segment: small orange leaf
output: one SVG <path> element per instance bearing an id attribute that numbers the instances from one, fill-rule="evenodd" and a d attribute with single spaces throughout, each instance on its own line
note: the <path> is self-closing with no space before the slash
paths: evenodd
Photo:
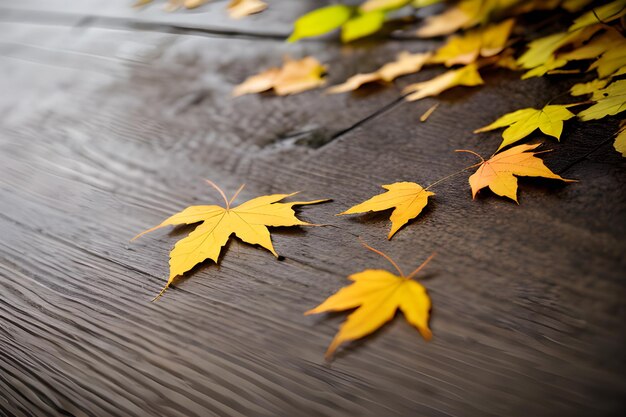
<path id="1" fill-rule="evenodd" d="M 497 154 L 481 164 L 475 173 L 469 177 L 469 183 L 471 187 L 473 199 L 475 198 L 479 190 L 488 187 L 497 195 L 507 197 L 517 202 L 517 180 L 516 176 L 525 176 L 540 177 L 561 180 L 567 182 L 574 182 L 575 180 L 566 179 L 554 173 L 544 165 L 543 161 L 535 156 L 537 152 L 528 152 L 537 148 L 540 144 L 533 145 L 519 145 Z"/>

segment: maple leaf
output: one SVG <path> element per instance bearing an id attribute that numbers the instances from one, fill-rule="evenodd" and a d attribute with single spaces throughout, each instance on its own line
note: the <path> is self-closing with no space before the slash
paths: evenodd
<path id="1" fill-rule="evenodd" d="M 544 164 L 542 160 L 536 157 L 537 152 L 528 152 L 537 148 L 540 144 L 533 145 L 519 145 L 495 155 L 488 160 L 482 162 L 476 172 L 469 177 L 469 183 L 471 187 L 473 199 L 475 198 L 479 190 L 488 187 L 497 195 L 510 198 L 517 203 L 517 180 L 516 176 L 523 176 L 540 177 L 561 180 L 567 182 L 574 182 L 575 180 L 565 179 L 549 170 Z"/>
<path id="2" fill-rule="evenodd" d="M 452 36 L 445 45 L 438 49 L 435 55 L 430 61 L 434 63 L 443 63 L 447 66 L 452 66 L 458 64 L 469 64 L 476 61 L 479 56 L 490 57 L 496 55 L 501 52 L 504 48 L 508 39 L 514 23 L 514 19 L 509 19 L 503 22 L 472 30 L 458 36 Z"/>
<path id="3" fill-rule="evenodd" d="M 400 182 L 381 186 L 387 190 L 387 192 L 381 194 L 373 197 L 344 211 L 340 215 L 354 214 L 363 213 L 371 211 L 381 211 L 393 208 L 390 218 L 392 226 L 388 236 L 390 240 L 396 232 L 410 220 L 418 216 L 426 205 L 428 201 L 428 197 L 434 195 L 434 193 L 426 190 L 418 184 L 411 182 Z"/>
<path id="4" fill-rule="evenodd" d="M 569 27 L 568 31 L 573 32 L 585 27 L 596 24 L 599 22 L 604 24 L 617 19 L 625 15 L 626 13 L 626 0 L 617 0 L 599 7 L 594 8 L 576 19 L 573 24 Z"/>
<path id="5" fill-rule="evenodd" d="M 605 87 L 610 80 L 604 79 L 595 79 L 586 83 L 579 83 L 572 86 L 569 93 L 573 96 L 578 96 L 590 94 L 596 91 Z"/>
<path id="6" fill-rule="evenodd" d="M 228 12 L 230 17 L 234 19 L 239 19 L 249 15 L 261 12 L 267 8 L 267 3 L 261 0 L 231 0 L 228 6 Z"/>
<path id="7" fill-rule="evenodd" d="M 341 39 L 345 43 L 367 36 L 376 32 L 383 26 L 386 16 L 383 11 L 372 11 L 370 12 L 360 14 L 352 18 L 342 25 Z"/>
<path id="8" fill-rule="evenodd" d="M 359 10 L 363 12 L 368 12 L 380 10 L 390 10 L 400 8 L 408 4 L 411 0 L 367 0 L 359 6 Z"/>
<path id="9" fill-rule="evenodd" d="M 605 88 L 595 91 L 592 96 L 592 100 L 597 102 L 596 103 L 578 114 L 578 118 L 584 121 L 599 119 L 609 115 L 614 115 L 626 110 L 626 80 L 619 80 L 610 84 Z"/>
<path id="10" fill-rule="evenodd" d="M 461 0 L 458 5 L 447 9 L 444 13 L 430 17 L 426 20 L 426 24 L 417 31 L 417 35 L 421 37 L 430 37 L 450 34 L 462 28 L 468 28 L 487 21 L 489 17 L 495 13 L 498 13 L 516 4 L 521 2 L 521 0 Z"/>
<path id="11" fill-rule="evenodd" d="M 345 5 L 336 4 L 316 9 L 298 18 L 294 24 L 294 29 L 287 41 L 294 42 L 302 38 L 318 36 L 324 34 L 340 27 L 349 20 L 353 13 L 353 8 Z"/>
<path id="12" fill-rule="evenodd" d="M 287 57 L 282 68 L 271 68 L 248 78 L 242 83 L 235 87 L 233 91 L 233 96 L 237 97 L 245 94 L 258 93 L 272 89 L 278 95 L 287 95 L 301 92 L 322 86 L 325 82 L 324 75 L 326 68 L 316 58 L 308 56 L 299 60 L 292 60 Z"/>
<path id="13" fill-rule="evenodd" d="M 574 32 L 561 32 L 537 39 L 527 44 L 527 51 L 518 58 L 518 63 L 522 68 L 533 69 L 522 76 L 523 79 L 543 75 L 550 70 L 561 67 L 567 63 L 566 59 L 558 59 L 555 55 L 558 50 L 568 45 L 579 45 L 586 41 L 603 28 L 599 23 Z"/>
<path id="14" fill-rule="evenodd" d="M 507 127 L 502 134 L 503 140 L 498 149 L 499 150 L 522 139 L 530 134 L 537 129 L 540 129 L 544 134 L 555 137 L 559 141 L 563 128 L 563 121 L 573 118 L 574 114 L 567 109 L 567 105 L 547 105 L 541 109 L 529 108 L 521 109 L 504 115 L 492 123 L 484 127 L 475 130 L 474 133 L 479 133 L 492 130 L 503 127 Z"/>
<path id="15" fill-rule="evenodd" d="M 615 137 L 614 146 L 615 150 L 622 154 L 623 157 L 626 157 L 626 119 L 620 123 L 620 128 Z"/>
<path id="16" fill-rule="evenodd" d="M 333 94 L 346 92 L 355 90 L 364 84 L 379 81 L 389 82 L 400 76 L 418 72 L 431 56 L 431 53 L 419 53 L 413 54 L 406 52 L 401 52 L 397 57 L 395 61 L 389 62 L 374 72 L 357 74 L 351 77 L 343 83 L 329 88 L 327 92 Z"/>
<path id="17" fill-rule="evenodd" d="M 338 347 L 344 342 L 356 340 L 374 332 L 393 318 L 398 308 L 402 311 L 407 321 L 418 329 L 424 339 L 428 340 L 432 339 L 432 333 L 428 326 L 429 314 L 431 307 L 431 302 L 425 288 L 412 278 L 420 272 L 435 255 L 431 255 L 416 269 L 408 275 L 404 274 L 397 264 L 387 255 L 363 243 L 365 247 L 379 254 L 389 261 L 398 270 L 399 275 L 380 269 L 368 269 L 347 277 L 354 283 L 341 289 L 329 297 L 320 305 L 306 312 L 305 315 L 316 314 L 326 312 L 356 309 L 341 326 L 328 348 L 325 356 L 329 360 Z"/>
<path id="18" fill-rule="evenodd" d="M 279 203 L 279 201 L 296 194 L 276 194 L 257 197 L 231 209 L 231 204 L 243 188 L 243 184 L 229 201 L 222 190 L 213 183 L 207 179 L 207 183 L 216 189 L 224 199 L 226 207 L 214 205 L 191 206 L 165 220 L 160 224 L 137 235 L 133 240 L 145 234 L 169 225 L 176 225 L 200 223 L 188 236 L 177 242 L 170 254 L 170 274 L 166 284 L 159 296 L 165 291 L 176 277 L 182 275 L 199 263 L 209 259 L 217 263 L 222 248 L 233 234 L 246 243 L 263 247 L 278 257 L 272 245 L 270 233 L 267 227 L 290 226 L 302 226 L 313 225 L 297 218 L 293 209 L 295 205 L 308 205 L 328 201 L 322 200 Z"/>
<path id="19" fill-rule="evenodd" d="M 430 80 L 408 85 L 403 91 L 404 94 L 410 93 L 404 98 L 409 101 L 413 101 L 421 99 L 428 96 L 435 96 L 448 89 L 457 86 L 476 86 L 484 83 L 478 71 L 478 67 L 474 62 L 462 68 L 448 71 Z"/>

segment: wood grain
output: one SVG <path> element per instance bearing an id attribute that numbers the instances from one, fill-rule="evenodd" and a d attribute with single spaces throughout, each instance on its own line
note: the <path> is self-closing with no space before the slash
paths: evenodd
<path id="1" fill-rule="evenodd" d="M 312 53 L 330 66 L 331 85 L 356 72 L 374 69 L 409 44 L 398 42 L 347 51 L 318 41 L 292 47 L 273 40 L 181 35 L 99 27 L 93 22 L 82 27 L 3 21 L 0 48 L 0 268 L 0 414 L 12 416 L 565 416 L 616 415 L 623 410 L 626 386 L 624 357 L 626 216 L 625 163 L 610 145 L 617 120 L 568 124 L 561 144 L 547 140 L 546 163 L 558 173 L 581 182 L 565 185 L 547 181 L 520 180 L 520 206 L 485 192 L 472 202 L 465 175 L 440 185 L 428 210 L 387 242 L 388 213 L 349 217 L 333 215 L 381 190 L 378 185 L 406 179 L 426 185 L 475 161 L 453 149 L 473 149 L 488 157 L 500 141 L 498 132 L 477 136 L 472 130 L 517 107 L 541 105 L 568 88 L 568 81 L 557 78 L 522 81 L 498 71 L 487 75 L 488 86 L 478 89 L 459 89 L 437 98 L 409 104 L 397 100 L 401 85 L 431 76 L 433 71 L 399 80 L 397 85 L 356 94 L 326 96 L 317 91 L 283 98 L 266 95 L 229 98 L 231 88 L 252 72 L 278 63 L 286 51 L 297 57 Z M 299 209 L 301 218 L 328 226 L 274 231 L 273 243 L 285 260 L 277 261 L 270 253 L 233 240 L 219 263 L 200 266 L 156 303 L 148 302 L 166 281 L 168 250 L 187 229 L 156 232 L 130 244 L 129 238 L 187 205 L 217 202 L 217 197 L 202 181 L 209 177 L 231 193 L 246 182 L 240 201 L 269 192 L 301 191 L 304 198 L 333 198 L 334 202 Z M 306 317 L 301 314 L 347 283 L 346 275 L 365 268 L 387 267 L 384 260 L 360 247 L 357 237 L 389 253 L 408 270 L 434 251 L 439 253 L 422 278 L 435 304 L 431 324 L 435 337 L 428 344 L 400 317 L 369 338 L 346 347 L 330 365 L 323 361 L 323 352 L 345 316 Z M 425 124 L 418 121 L 419 115 L 437 101 L 442 104 Z M 410 50 L 424 50 L 432 45 L 415 42 Z"/>

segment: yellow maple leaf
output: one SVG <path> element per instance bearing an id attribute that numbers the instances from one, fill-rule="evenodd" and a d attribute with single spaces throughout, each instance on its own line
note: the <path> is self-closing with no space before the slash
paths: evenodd
<path id="1" fill-rule="evenodd" d="M 474 62 L 461 68 L 448 71 L 430 80 L 416 83 L 408 85 L 403 91 L 404 94 L 409 94 L 404 98 L 409 101 L 415 101 L 430 96 L 435 96 L 448 89 L 457 86 L 476 86 L 484 83 L 478 71 L 478 67 Z"/>
<path id="2" fill-rule="evenodd" d="M 615 137 L 614 146 L 615 150 L 622 154 L 623 157 L 626 157 L 626 119 L 620 123 L 620 128 Z"/>
<path id="3" fill-rule="evenodd" d="M 605 88 L 595 91 L 592 96 L 592 100 L 597 103 L 577 114 L 578 118 L 584 121 L 600 119 L 610 115 L 614 115 L 626 110 L 626 80 L 619 80 L 610 84 Z"/>
<path id="4" fill-rule="evenodd" d="M 324 75 L 326 68 L 316 58 L 308 56 L 299 60 L 292 60 L 287 57 L 282 68 L 271 68 L 248 78 L 242 83 L 235 87 L 233 94 L 235 97 L 247 94 L 258 93 L 272 89 L 278 95 L 283 95 L 294 94 L 322 86 L 325 82 Z"/>
<path id="5" fill-rule="evenodd" d="M 603 33 L 599 36 L 595 36 L 587 43 L 581 43 L 581 37 L 587 37 L 587 34 L 595 31 L 599 26 L 589 28 L 588 32 L 582 31 L 577 32 L 572 35 L 566 32 L 559 34 L 562 40 L 568 41 L 565 44 L 573 44 L 573 49 L 564 53 L 557 53 L 556 50 L 547 59 L 543 64 L 537 66 L 524 74 L 521 78 L 525 79 L 538 76 L 542 76 L 547 73 L 555 73 L 555 70 L 564 66 L 571 61 L 593 59 L 598 58 L 589 69 L 590 70 L 597 68 L 601 77 L 606 77 L 614 72 L 623 65 L 626 65 L 626 60 L 621 52 L 626 46 L 626 40 L 618 32 L 613 30 Z"/>
<path id="6" fill-rule="evenodd" d="M 411 182 L 400 182 L 381 186 L 388 192 L 380 194 L 369 199 L 344 211 L 340 215 L 354 214 L 363 213 L 371 211 L 381 211 L 393 208 L 390 218 L 392 226 L 388 236 L 390 240 L 396 232 L 410 220 L 418 216 L 426 205 L 428 201 L 428 197 L 434 195 L 434 193 L 426 190 L 418 184 Z"/>
<path id="7" fill-rule="evenodd" d="M 389 62 L 374 72 L 357 74 L 351 77 L 343 83 L 329 88 L 327 92 L 332 94 L 352 91 L 367 83 L 380 81 L 389 82 L 400 76 L 418 72 L 431 56 L 431 53 L 417 53 L 413 54 L 406 52 L 401 52 L 397 57 L 395 61 Z"/>
<path id="8" fill-rule="evenodd" d="M 444 12 L 438 15 L 428 17 L 424 26 L 417 30 L 417 36 L 422 37 L 431 37 L 447 35 L 455 32 L 461 28 L 469 25 L 472 20 L 472 17 L 459 7 L 450 7 Z"/>
<path id="9" fill-rule="evenodd" d="M 267 3 L 261 0 L 231 0 L 228 6 L 228 12 L 230 17 L 234 19 L 239 19 L 249 15 L 261 12 L 267 8 Z"/>
<path id="10" fill-rule="evenodd" d="M 417 31 L 417 35 L 421 37 L 431 37 L 451 34 L 462 28 L 468 28 L 487 21 L 491 15 L 504 10 L 522 1 L 520 0 L 461 0 L 458 5 L 450 7 L 444 12 L 438 15 L 432 16 L 427 19 L 425 25 Z"/>
<path id="11" fill-rule="evenodd" d="M 431 302 L 425 288 L 412 278 L 421 271 L 434 256 L 434 254 L 429 257 L 415 270 L 408 275 L 404 274 L 397 264 L 387 255 L 363 243 L 365 247 L 385 257 L 398 271 L 398 276 L 386 270 L 376 269 L 368 269 L 347 277 L 354 283 L 339 290 L 314 309 L 307 311 L 305 315 L 342 310 L 357 309 L 349 315 L 327 349 L 326 358 L 330 359 L 335 351 L 342 343 L 355 340 L 370 334 L 392 319 L 398 309 L 402 311 L 407 321 L 418 329 L 424 339 L 429 340 L 433 337 L 428 325 Z"/>
<path id="12" fill-rule="evenodd" d="M 222 248 L 233 234 L 246 243 L 263 247 L 278 257 L 273 247 L 268 226 L 274 227 L 283 226 L 309 226 L 313 224 L 298 220 L 292 206 L 314 204 L 327 201 L 322 200 L 279 203 L 279 201 L 296 194 L 276 194 L 258 197 L 231 208 L 232 203 L 243 188 L 243 184 L 229 201 L 222 190 L 213 183 L 207 180 L 208 184 L 215 188 L 224 199 L 226 207 L 214 205 L 191 206 L 165 220 L 160 224 L 137 235 L 133 240 L 145 234 L 166 226 L 199 223 L 195 230 L 186 237 L 177 242 L 170 254 L 170 273 L 167 283 L 159 295 L 163 293 L 177 276 L 181 276 L 199 263 L 209 259 L 217 263 Z"/>
<path id="13" fill-rule="evenodd" d="M 544 164 L 542 160 L 536 157 L 537 152 L 528 152 L 537 148 L 540 144 L 533 145 L 520 145 L 494 155 L 488 160 L 484 160 L 475 173 L 469 177 L 469 183 L 471 187 L 473 199 L 475 198 L 479 190 L 488 187 L 497 195 L 507 197 L 517 202 L 517 180 L 516 176 L 523 176 L 540 177 L 561 180 L 567 182 L 573 182 L 574 180 L 565 179 L 549 170 Z"/>
<path id="14" fill-rule="evenodd" d="M 590 94 L 600 89 L 604 88 L 607 84 L 609 80 L 605 79 L 595 79 L 586 83 L 578 83 L 572 86 L 569 93 L 573 96 L 578 96 Z"/>
<path id="15" fill-rule="evenodd" d="M 567 59 L 560 59 L 556 56 L 556 52 L 567 45 L 572 45 L 577 46 L 588 40 L 597 32 L 602 29 L 602 25 L 596 24 L 574 32 L 561 32 L 534 40 L 527 45 L 527 51 L 518 58 L 518 64 L 523 68 L 533 70 L 524 74 L 522 78 L 529 78 L 535 76 L 541 76 L 553 69 L 561 67 L 567 63 Z"/>
<path id="16" fill-rule="evenodd" d="M 540 109 L 530 108 L 521 109 L 504 115 L 492 123 L 484 127 L 475 130 L 474 133 L 479 133 L 496 129 L 498 128 L 507 127 L 502 134 L 503 140 L 498 149 L 499 150 L 522 139 L 530 134 L 538 128 L 545 134 L 554 137 L 559 141 L 563 128 L 563 121 L 573 118 L 574 114 L 567 109 L 567 105 L 548 105 Z"/>
<path id="17" fill-rule="evenodd" d="M 589 68 L 589 70 L 596 69 L 600 78 L 605 78 L 612 75 L 620 69 L 626 66 L 626 39 L 621 38 L 619 42 L 608 44 L 606 50 L 597 60 L 593 62 Z"/>
<path id="18" fill-rule="evenodd" d="M 626 14 L 626 0 L 616 0 L 612 2 L 592 9 L 576 19 L 573 24 L 569 27 L 568 31 L 573 32 L 594 24 L 600 23 L 605 24 L 611 21 L 618 19 Z"/>
<path id="19" fill-rule="evenodd" d="M 480 56 L 487 57 L 495 56 L 502 51 L 505 47 L 514 24 L 514 19 L 509 19 L 500 23 L 489 25 L 485 27 L 471 30 L 461 35 L 451 37 L 444 46 L 438 49 L 436 53 L 430 61 L 434 63 L 443 63 L 447 66 L 451 66 L 459 64 L 469 64 L 476 61 Z"/>

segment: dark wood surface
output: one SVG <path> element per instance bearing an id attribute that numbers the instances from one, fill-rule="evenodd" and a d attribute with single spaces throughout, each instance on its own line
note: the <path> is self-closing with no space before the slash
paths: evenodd
<path id="1" fill-rule="evenodd" d="M 426 213 L 387 242 L 388 213 L 339 218 L 333 215 L 381 191 L 379 185 L 407 179 L 425 185 L 475 162 L 470 156 L 452 152 L 459 147 L 490 155 L 499 143 L 499 131 L 479 136 L 470 133 L 508 110 L 541 105 L 566 90 L 572 82 L 556 77 L 523 81 L 505 72 L 487 73 L 485 88 L 454 90 L 439 97 L 408 104 L 399 99 L 402 85 L 434 76 L 436 69 L 402 79 L 387 88 L 370 88 L 356 94 L 326 95 L 313 91 L 290 97 L 254 95 L 230 99 L 231 88 L 252 73 L 280 62 L 283 55 L 314 55 L 329 66 L 331 84 L 384 63 L 401 50 L 422 51 L 435 45 L 429 41 L 393 41 L 344 47 L 331 40 L 288 45 L 281 40 L 294 18 L 320 2 L 273 1 L 268 12 L 236 23 L 225 18 L 223 1 L 197 12 L 162 13 L 157 5 L 138 13 L 125 1 L 0 1 L 0 331 L 0 414 L 11 416 L 568 416 L 620 415 L 626 390 L 624 351 L 626 222 L 626 163 L 611 147 L 618 119 L 566 124 L 562 144 L 546 140 L 554 151 L 543 156 L 553 171 L 581 181 L 567 185 L 537 180 L 520 180 L 520 206 L 485 192 L 473 202 L 465 175 L 439 185 Z M 202 265 L 155 303 L 149 302 L 167 280 L 169 249 L 189 229 L 155 232 L 131 244 L 129 238 L 188 205 L 220 202 L 202 179 L 210 178 L 230 193 L 246 182 L 241 201 L 264 193 L 302 191 L 303 199 L 333 198 L 334 202 L 300 209 L 300 217 L 327 227 L 275 230 L 272 238 L 282 262 L 263 250 L 232 240 L 219 264 Z M 332 363 L 324 363 L 323 353 L 345 315 L 306 317 L 301 314 L 347 283 L 346 276 L 366 268 L 388 268 L 384 260 L 359 246 L 359 236 L 410 270 L 435 250 L 439 254 L 422 277 L 433 301 L 433 340 L 427 343 L 400 316 L 372 336 L 342 349 Z M 442 103 L 426 124 L 417 120 L 433 103 Z"/>

